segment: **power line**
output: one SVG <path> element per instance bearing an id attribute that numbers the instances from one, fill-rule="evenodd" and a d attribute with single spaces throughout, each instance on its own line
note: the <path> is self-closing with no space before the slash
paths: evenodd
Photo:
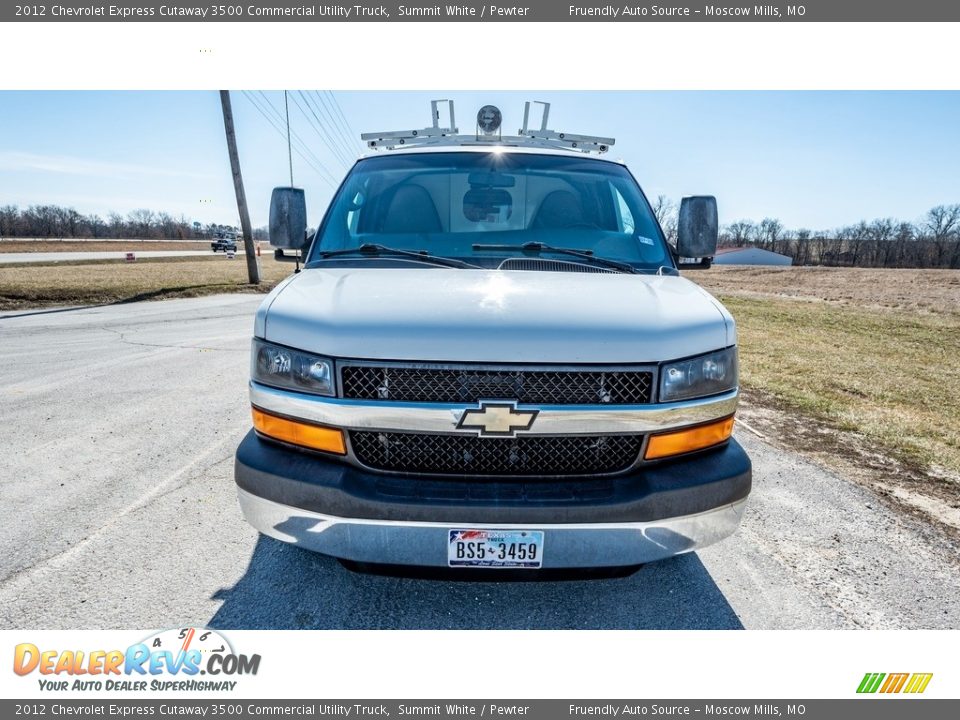
<path id="1" fill-rule="evenodd" d="M 261 96 L 263 104 L 272 114 L 274 118 L 282 124 L 284 121 L 284 117 L 268 97 L 263 91 L 257 91 L 260 96 Z M 296 131 L 292 131 L 292 136 L 298 140 L 304 147 L 306 144 Z"/>
<path id="2" fill-rule="evenodd" d="M 350 148 L 356 148 L 356 138 L 351 136 L 351 131 L 344 126 L 343 122 L 333 109 L 332 104 L 328 104 L 322 94 L 318 91 L 313 92 L 321 102 L 328 114 L 331 118 L 345 144 L 348 154 L 355 155 L 357 154 L 356 150 Z"/>
<path id="3" fill-rule="evenodd" d="M 339 114 L 347 128 L 351 138 L 353 138 L 355 142 L 359 136 L 355 131 L 347 118 L 333 92 L 328 90 L 327 92 L 334 104 Z"/>
<path id="4" fill-rule="evenodd" d="M 290 132 L 299 144 L 301 149 L 306 152 L 318 163 L 326 169 L 326 164 L 312 151 L 312 146 L 308 143 L 295 131 Z M 283 117 L 278 109 L 274 106 L 272 102 L 263 91 L 258 91 L 264 102 L 273 113 L 277 120 L 283 123 Z M 328 174 L 334 182 L 336 187 L 337 182 L 333 174 L 327 170 Z M 293 100 L 302 113 L 304 113 L 294 96 Z M 344 161 L 335 155 L 336 159 L 342 162 Z M 349 162 L 344 166 L 349 168 Z"/>
<path id="5" fill-rule="evenodd" d="M 311 167 L 318 172 L 325 174 L 327 182 L 337 187 L 338 183 L 337 179 L 329 170 L 323 160 L 318 157 L 296 131 L 291 129 L 290 135 L 293 139 L 293 146 L 305 160 L 307 155 L 312 160 Z M 274 127 L 278 129 L 286 139 L 286 135 L 282 131 L 283 117 L 266 95 L 262 91 L 258 91 L 267 110 L 271 112 L 275 118 Z M 251 93 L 248 97 L 258 108 L 260 103 Z"/>
<path id="6" fill-rule="evenodd" d="M 349 164 L 342 152 L 336 145 L 331 142 L 330 134 L 320 119 L 314 112 L 312 107 L 307 103 L 302 91 L 298 91 L 307 106 L 307 110 L 304 109 L 295 97 L 292 98 L 296 106 L 304 116 L 310 126 L 329 150 L 345 168 L 349 167 Z M 314 115 L 312 120 L 310 115 Z"/>
<path id="7" fill-rule="evenodd" d="M 345 132 L 339 119 L 328 104 L 322 94 L 318 91 L 314 91 L 318 107 L 322 107 L 324 113 L 329 118 L 331 123 L 336 129 L 341 142 L 346 149 L 347 154 L 352 154 L 350 148 L 353 146 L 349 139 L 348 134 Z"/>
<path id="8" fill-rule="evenodd" d="M 299 156 L 316 172 L 328 183 L 333 182 L 326 175 L 332 176 L 320 160 L 316 156 L 309 152 L 308 148 L 302 148 L 298 138 L 294 148 Z M 247 91 L 242 91 L 248 100 L 268 122 L 281 136 L 285 141 L 287 137 L 280 124 L 268 115 L 260 105 L 252 94 Z M 296 133 L 294 132 L 290 134 L 297 139 Z"/>
<path id="9" fill-rule="evenodd" d="M 329 109 L 323 102 L 322 96 L 314 89 L 313 95 L 310 99 L 314 107 L 326 117 L 329 125 L 335 129 L 336 133 L 336 137 L 346 155 L 351 163 L 355 161 L 357 154 L 354 144 L 349 140 L 349 136 L 345 134 L 341 126 L 337 117 L 331 113 Z"/>
<path id="10" fill-rule="evenodd" d="M 305 163 L 335 190 L 337 186 L 337 181 L 321 161 L 306 148 L 302 151 L 299 144 L 294 143 L 293 148 Z M 277 124 L 258 103 L 251 92 L 243 91 L 244 96 L 263 117 L 274 130 L 286 141 L 286 135 L 281 126 Z M 299 141 L 294 131 L 290 134 Z"/>
<path id="11" fill-rule="evenodd" d="M 312 145 L 305 140 L 294 130 L 292 134 L 299 142 L 301 147 L 308 152 L 318 162 L 325 167 L 326 165 L 312 149 Z M 283 117 L 273 103 L 262 90 L 258 91 L 263 99 L 270 107 L 282 123 Z M 316 132 L 315 128 L 298 102 L 296 97 L 290 96 L 294 103 L 307 120 L 307 124 Z M 341 163 L 345 168 L 350 166 L 344 163 L 343 158 L 339 157 L 329 145 L 327 146 L 333 154 L 335 159 Z M 319 135 L 323 140 L 323 134 Z"/>

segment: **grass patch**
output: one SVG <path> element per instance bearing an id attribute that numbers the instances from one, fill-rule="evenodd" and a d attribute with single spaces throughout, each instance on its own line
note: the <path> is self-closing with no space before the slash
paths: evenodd
<path id="1" fill-rule="evenodd" d="M 960 473 L 960 313 L 914 312 L 796 300 L 725 295 L 721 290 L 717 294 L 737 319 L 741 358 L 741 378 L 744 388 L 766 392 L 787 407 L 842 430 L 853 430 L 898 459 L 930 469 Z"/>
<path id="2" fill-rule="evenodd" d="M 684 275 L 715 294 L 732 295 L 760 298 L 802 299 L 833 304 L 907 311 L 942 313 L 960 313 L 960 270 L 841 268 L 823 267 L 729 266 L 715 265 L 711 269 L 684 271 Z"/>
<path id="3" fill-rule="evenodd" d="M 246 263 L 242 255 L 231 261 L 222 255 L 205 258 L 162 258 L 128 263 L 121 261 L 17 265 L 12 267 L 0 265 L 0 311 L 53 306 L 97 304 L 177 297 L 190 297 L 225 292 L 267 292 L 278 282 L 293 271 L 293 264 L 276 262 L 269 254 L 261 257 L 262 284 L 254 287 L 247 282 Z"/>
<path id="4" fill-rule="evenodd" d="M 0 240 L 0 253 L 82 252 L 95 252 L 184 251 L 211 250 L 210 241 L 185 241 L 127 240 L 104 241 L 92 240 L 57 240 Z"/>

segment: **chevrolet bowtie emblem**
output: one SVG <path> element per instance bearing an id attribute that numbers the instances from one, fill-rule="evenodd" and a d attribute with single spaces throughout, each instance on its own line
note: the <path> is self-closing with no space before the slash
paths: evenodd
<path id="1" fill-rule="evenodd" d="M 529 430 L 540 410 L 518 410 L 515 402 L 497 401 L 481 401 L 478 408 L 469 408 L 463 412 L 457 425 L 458 429 L 478 430 L 480 436 L 493 437 L 513 437 L 518 430 Z"/>

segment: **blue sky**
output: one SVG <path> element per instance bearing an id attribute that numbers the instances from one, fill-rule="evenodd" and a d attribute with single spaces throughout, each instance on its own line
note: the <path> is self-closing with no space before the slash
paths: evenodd
<path id="1" fill-rule="evenodd" d="M 555 130 L 617 137 L 612 156 L 625 159 L 650 198 L 662 193 L 677 201 L 682 195 L 708 193 L 718 196 L 722 223 L 776 216 L 789 228 L 825 229 L 880 216 L 914 221 L 933 205 L 960 202 L 960 92 L 438 92 L 336 92 L 335 97 L 354 132 L 425 127 L 429 122 L 429 99 L 454 98 L 460 131 L 472 132 L 477 107 L 491 102 L 504 112 L 504 128 L 512 133 L 520 126 L 524 99 L 551 101 L 551 125 Z M 0 91 L 0 205 L 60 204 L 103 215 L 145 207 L 206 222 L 238 223 L 217 92 L 18 92 Z M 289 182 L 286 142 L 251 103 L 250 95 L 266 110 L 263 94 L 232 93 L 244 178 L 254 226 L 266 224 L 271 187 Z M 294 153 L 294 181 L 307 190 L 311 224 L 316 224 L 332 193 L 331 179 L 340 180 L 346 167 L 291 101 L 292 129 L 309 145 L 319 172 Z M 359 140 L 335 143 L 338 154 L 354 157 L 364 150 Z M 283 113 L 283 93 L 265 92 L 273 107 Z M 332 127 L 317 96 L 310 93 L 314 111 Z M 301 95 L 290 94 L 311 115 Z"/>

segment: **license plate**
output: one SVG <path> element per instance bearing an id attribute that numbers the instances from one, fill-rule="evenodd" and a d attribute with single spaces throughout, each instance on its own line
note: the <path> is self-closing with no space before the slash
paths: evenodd
<path id="1" fill-rule="evenodd" d="M 448 535 L 448 566 L 453 567 L 524 568 L 540 568 L 542 564 L 544 540 L 543 531 L 519 530 L 488 530 L 450 529 Z"/>

